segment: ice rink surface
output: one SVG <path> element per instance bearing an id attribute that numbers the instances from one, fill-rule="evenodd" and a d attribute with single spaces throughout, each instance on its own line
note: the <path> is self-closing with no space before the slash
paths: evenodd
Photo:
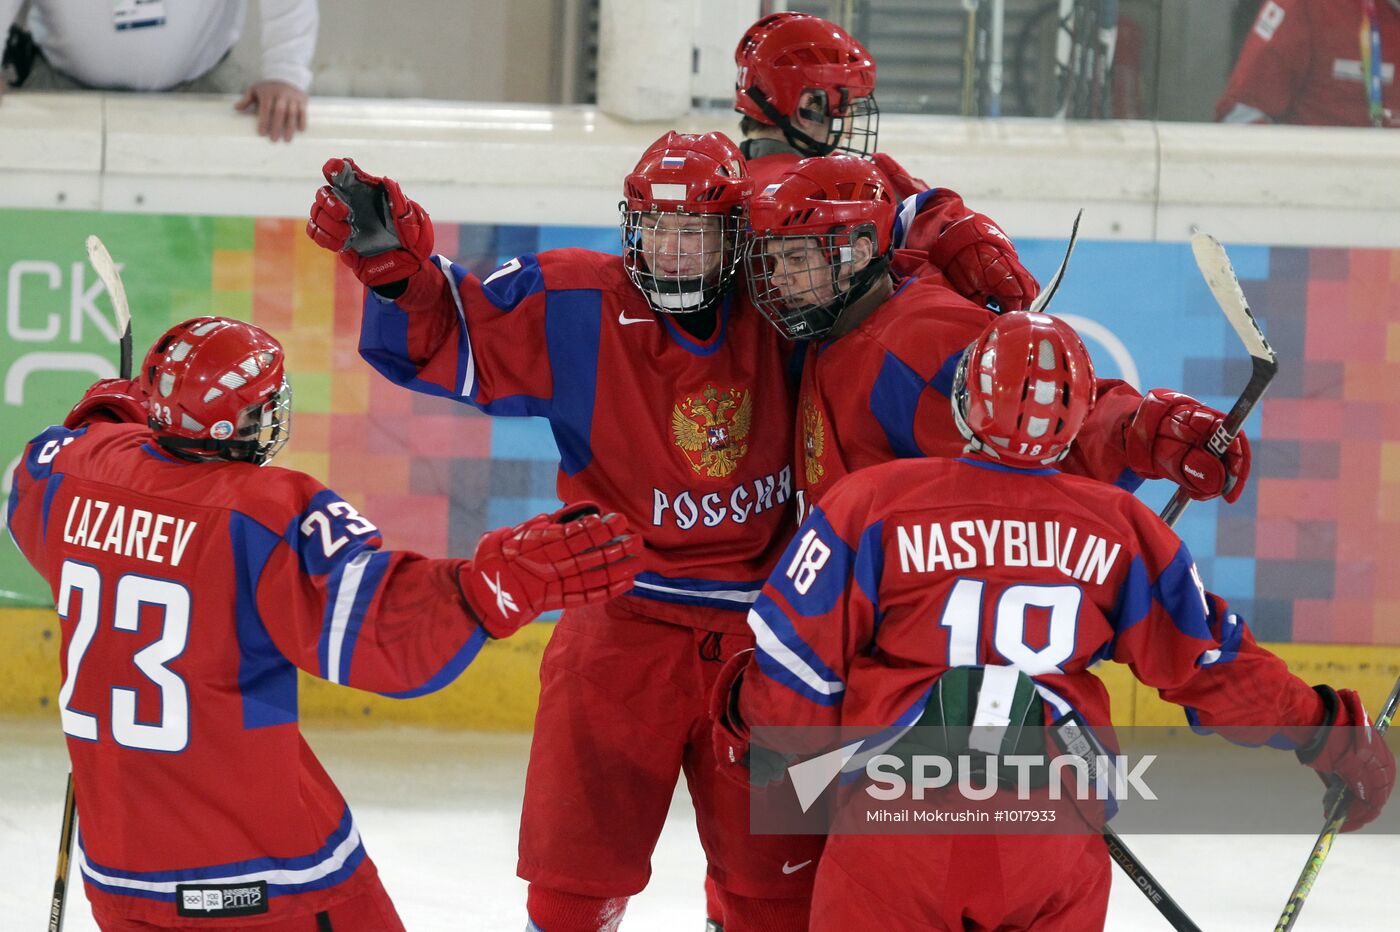
<path id="1" fill-rule="evenodd" d="M 368 848 L 409 930 L 523 930 L 525 884 L 515 877 L 516 838 L 529 736 L 413 730 L 307 730 L 310 742 L 348 799 Z M 1271 929 L 1312 845 L 1312 836 L 1132 836 L 1125 840 L 1205 931 Z M 9 878 L 0 888 L 0 929 L 27 932 L 44 928 L 52 886 L 67 760 L 56 722 L 0 718 L 0 875 Z M 1399 930 L 1400 836 L 1347 836 L 1338 841 L 1297 925 L 1297 932 Z M 629 906 L 622 929 L 700 932 L 704 926 L 702 884 L 704 864 L 687 795 L 679 790 L 654 859 L 652 883 Z M 1107 928 L 1147 932 L 1170 928 L 1116 868 Z M 75 874 L 65 929 L 74 932 L 96 929 Z"/>

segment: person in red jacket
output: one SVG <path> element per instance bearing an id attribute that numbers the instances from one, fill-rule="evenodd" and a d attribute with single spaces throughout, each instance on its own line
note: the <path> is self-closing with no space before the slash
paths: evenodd
<path id="1" fill-rule="evenodd" d="M 986 326 L 992 314 L 934 281 L 892 273 L 896 205 L 874 165 L 846 155 L 804 160 L 750 201 L 751 238 L 745 262 L 752 303 L 788 338 L 807 342 L 798 401 L 797 483 L 805 509 L 845 474 L 895 458 L 961 455 L 965 443 L 946 404 L 961 351 Z M 1098 385 L 1099 401 L 1064 467 L 1069 471 L 1134 490 L 1146 479 L 1170 478 L 1199 500 L 1222 495 L 1232 502 L 1242 494 L 1250 466 L 1249 446 L 1242 434 L 1234 440 L 1223 463 L 1206 448 L 1223 414 L 1184 394 L 1157 388 L 1144 397 L 1121 380 L 1104 380 Z"/>
<path id="2" fill-rule="evenodd" d="M 1037 281 L 1020 263 L 1015 246 L 993 219 L 969 209 L 956 191 L 932 187 L 911 175 L 889 155 L 877 151 L 879 112 L 875 99 L 876 63 L 864 47 L 836 24 L 806 13 L 782 12 L 761 18 L 746 31 L 734 52 L 737 69 L 735 108 L 742 116 L 740 130 L 745 138 L 741 145 L 759 194 L 803 158 L 847 153 L 873 161 L 897 199 L 903 202 L 896 246 L 907 251 L 905 272 L 920 267 L 920 274 L 945 281 L 970 301 L 1004 310 L 1026 309 L 1040 290 Z"/>
<path id="3" fill-rule="evenodd" d="M 99 927 L 114 932 L 242 923 L 269 932 L 330 928 L 382 932 L 403 927 L 368 855 L 349 807 L 299 732 L 297 668 L 330 681 L 402 699 L 445 687 L 472 662 L 488 638 L 508 636 L 543 611 L 605 600 L 629 588 L 641 546 L 622 518 L 585 503 L 483 535 L 472 559 L 429 559 L 413 552 L 381 550 L 381 533 L 357 508 L 304 473 L 267 466 L 291 434 L 291 401 L 281 345 L 261 328 L 228 318 L 202 316 L 171 327 L 146 354 L 138 380 L 108 379 L 94 385 L 63 422 L 31 441 L 15 470 L 8 525 L 20 551 L 51 586 L 61 624 L 63 675 L 58 708 L 72 763 L 80 835 L 77 862 Z"/>
<path id="4" fill-rule="evenodd" d="M 806 929 L 811 871 L 788 866 L 813 863 L 820 838 L 750 835 L 744 796 L 716 774 L 708 736 L 708 694 L 723 660 L 752 641 L 744 617 L 793 529 L 794 350 L 732 289 L 750 184 L 742 154 L 724 135 L 666 133 L 648 148 L 622 183 L 622 255 L 578 249 L 553 249 L 517 256 L 483 278 L 433 252 L 429 215 L 393 182 L 332 159 L 308 225 L 308 235 L 344 261 L 367 287 L 359 351 L 387 379 L 410 390 L 452 398 L 493 416 L 537 416 L 547 421 L 559 452 L 557 486 L 561 499 L 590 498 L 628 517 L 646 544 L 634 589 L 607 603 L 564 612 L 541 661 L 541 695 L 525 788 L 518 873 L 529 882 L 528 915 L 545 932 L 597 931 L 621 920 L 628 898 L 647 886 L 652 854 L 682 772 L 690 789 L 711 884 L 725 901 L 730 932 Z M 392 238 L 391 249 L 365 255 L 365 216 L 393 218 L 376 239 Z M 387 198 L 384 212 L 351 213 L 362 186 Z"/>
<path id="5" fill-rule="evenodd" d="M 1249 33 L 1225 91 L 1216 106 L 1216 119 L 1231 123 L 1283 123 L 1322 126 L 1400 127 L 1400 87 L 1395 80 L 1400 58 L 1400 0 L 1265 0 Z"/>
<path id="6" fill-rule="evenodd" d="M 1294 747 L 1302 762 L 1352 794 L 1345 831 L 1363 826 L 1379 814 L 1395 783 L 1395 757 L 1374 730 L 1355 691 L 1309 686 L 1254 640 L 1244 620 L 1204 589 L 1187 546 L 1147 507 L 1122 488 L 1057 471 L 1095 403 L 1095 382 L 1088 352 L 1068 324 L 1040 313 L 997 317 L 960 357 L 948 405 L 970 448 L 966 457 L 898 460 L 856 472 L 837 482 L 805 521 L 749 615 L 757 650 L 729 661 L 714 697 L 716 756 L 739 782 L 784 772 L 748 740 L 756 726 L 844 726 L 941 745 L 946 757 L 1054 753 L 1046 727 L 1073 720 L 1085 734 L 1108 733 L 1112 721 L 1108 694 L 1091 668 L 1105 659 L 1128 665 L 1138 679 L 1188 710 L 1188 719 L 1244 743 Z M 1103 928 L 1110 886 L 1109 855 L 1097 828 L 1077 823 L 1058 834 L 908 834 L 832 833 L 820 859 L 813 898 L 812 930 L 1034 929 L 1038 932 L 1082 932 Z M 862 782 L 871 753 L 849 754 L 835 808 L 861 818 L 873 805 Z M 968 806 L 966 799 L 943 797 L 951 809 Z"/>

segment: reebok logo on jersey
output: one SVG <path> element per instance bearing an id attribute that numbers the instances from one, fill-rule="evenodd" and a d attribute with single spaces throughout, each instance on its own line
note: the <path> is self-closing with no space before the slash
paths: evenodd
<path id="1" fill-rule="evenodd" d="M 176 886 L 178 915 L 185 917 L 211 918 L 249 916 L 268 912 L 267 881 L 257 881 L 237 884 L 182 884 Z"/>
<path id="2" fill-rule="evenodd" d="M 503 588 L 500 582 L 499 572 L 494 581 L 482 571 L 481 576 L 496 599 L 496 606 L 502 617 L 508 617 L 510 611 L 519 611 L 518 607 L 511 594 Z"/>
<path id="3" fill-rule="evenodd" d="M 783 874 L 788 875 L 796 872 L 802 869 L 812 863 L 810 859 L 795 865 L 790 865 L 785 861 L 782 867 Z"/>
<path id="4" fill-rule="evenodd" d="M 1270 41 L 1285 18 L 1285 10 L 1276 2 L 1271 0 L 1261 10 L 1254 27 L 1254 32 L 1264 41 Z"/>
<path id="5" fill-rule="evenodd" d="M 653 318 L 648 317 L 632 318 L 627 317 L 625 311 L 619 311 L 618 322 L 624 326 L 629 324 L 655 322 Z"/>

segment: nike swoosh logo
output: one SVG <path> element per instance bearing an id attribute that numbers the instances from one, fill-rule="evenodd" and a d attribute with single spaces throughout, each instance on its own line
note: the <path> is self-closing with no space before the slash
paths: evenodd
<path id="1" fill-rule="evenodd" d="M 636 323 L 640 323 L 655 322 L 655 319 L 650 317 L 634 318 L 627 317 L 625 311 L 620 311 L 618 318 L 619 324 L 626 325 Z"/>
<path id="2" fill-rule="evenodd" d="M 785 875 L 795 873 L 813 862 L 809 859 L 798 864 L 791 866 L 785 861 L 782 867 L 782 871 Z"/>

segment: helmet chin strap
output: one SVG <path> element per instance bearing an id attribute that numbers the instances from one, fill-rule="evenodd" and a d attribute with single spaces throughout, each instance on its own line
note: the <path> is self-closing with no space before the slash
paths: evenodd
<path id="1" fill-rule="evenodd" d="M 835 145 L 825 141 L 819 141 L 793 125 L 789 117 L 778 112 L 763 92 L 755 86 L 745 90 L 749 97 L 770 120 L 781 130 L 791 146 L 806 157 L 823 157 L 829 155 L 837 149 Z M 799 110 L 805 116 L 810 110 Z"/>
<path id="2" fill-rule="evenodd" d="M 841 261 L 831 265 L 832 283 L 833 289 L 839 296 L 838 314 L 863 297 L 879 281 L 888 273 L 891 257 L 888 253 L 875 257 L 863 268 L 853 274 L 847 282 L 848 288 L 842 293 L 839 282 L 839 274 L 840 266 L 852 258 L 853 247 L 849 246 L 840 247 Z"/>

